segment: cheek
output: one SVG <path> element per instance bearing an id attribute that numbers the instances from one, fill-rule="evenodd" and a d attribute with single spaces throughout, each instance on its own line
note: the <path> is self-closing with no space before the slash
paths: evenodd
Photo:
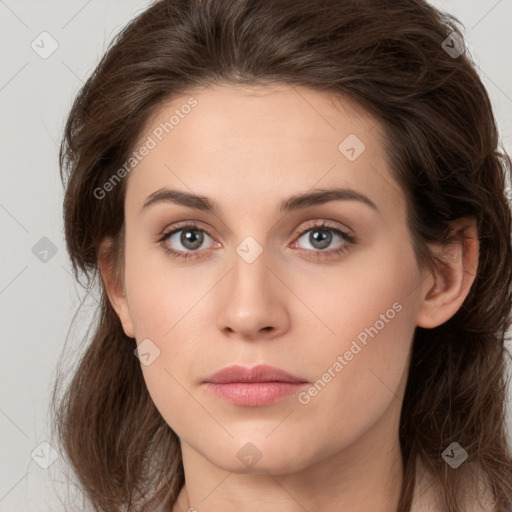
<path id="1" fill-rule="evenodd" d="M 205 329 L 197 327 L 205 323 L 201 300 L 214 285 L 217 277 L 203 270 L 200 276 L 193 266 L 180 267 L 170 261 L 162 250 L 145 250 L 127 241 L 125 267 L 125 282 L 130 314 L 134 327 L 137 344 L 145 343 L 144 347 L 148 347 L 151 363 L 146 365 L 141 362 L 141 367 L 148 390 L 157 408 L 174 429 L 177 410 L 184 414 L 185 422 L 193 422 L 195 418 L 201 418 L 201 409 L 194 410 L 195 401 L 190 399 L 191 375 L 190 368 L 194 368 L 204 354 L 205 344 L 200 342 L 204 339 Z"/>
<path id="2" fill-rule="evenodd" d="M 354 261 L 340 279 L 323 288 L 322 295 L 315 289 L 307 298 L 317 306 L 323 321 L 333 331 L 324 335 L 323 341 L 316 344 L 314 350 L 305 346 L 310 366 L 315 369 L 316 380 L 299 399 L 310 417 L 322 418 L 315 427 L 326 436 L 332 436 L 335 424 L 337 441 L 349 442 L 376 422 L 392 404 L 399 408 L 401 401 L 401 388 L 405 383 L 419 297 L 420 275 L 412 251 L 389 249 L 383 247 L 378 258 L 369 255 Z"/>
<path id="3" fill-rule="evenodd" d="M 412 250 L 405 240 L 390 237 L 383 241 L 374 244 L 371 248 L 356 249 L 334 269 L 324 269 L 316 276 L 302 273 L 294 290 L 308 301 L 323 322 L 318 322 L 324 333 L 324 339 L 329 342 L 321 346 L 331 347 L 335 353 L 349 349 L 352 341 L 358 338 L 369 357 L 372 348 L 376 357 L 382 357 L 382 347 L 396 348 L 408 340 L 409 336 L 399 335 L 405 329 L 410 333 L 410 325 L 414 323 L 414 313 L 420 281 L 420 274 Z"/>
<path id="4" fill-rule="evenodd" d="M 401 407 L 403 387 L 406 381 L 411 340 L 414 334 L 413 309 L 405 305 L 386 325 L 384 321 L 367 320 L 365 328 L 351 330 L 358 333 L 353 336 L 340 337 L 337 344 L 323 349 L 321 354 L 311 351 L 310 356 L 311 365 L 317 369 L 317 379 L 298 397 L 300 414 L 305 418 L 306 431 L 302 433 L 305 437 L 329 439 L 325 447 L 326 453 L 341 446 L 349 446 L 386 416 L 389 421 L 397 421 Z M 394 411 L 389 417 L 386 411 Z"/>
<path id="5" fill-rule="evenodd" d="M 175 325 L 183 319 L 187 322 L 186 317 L 209 288 L 205 278 L 205 272 L 199 275 L 193 264 L 187 266 L 178 264 L 169 257 L 162 248 L 144 241 L 140 243 L 135 242 L 136 234 L 127 233 L 125 268 L 125 283 L 130 313 L 137 339 L 149 338 L 163 341 L 171 336 Z"/>
<path id="6" fill-rule="evenodd" d="M 421 290 L 421 276 L 412 249 L 408 243 L 397 236 L 376 244 L 370 249 L 356 250 L 335 267 L 314 269 L 310 271 L 300 271 L 292 270 L 284 279 L 293 284 L 294 293 L 305 300 L 316 317 L 310 314 L 309 333 L 313 329 L 324 339 L 319 349 L 339 351 L 349 350 L 352 340 L 358 340 L 362 346 L 369 348 L 371 340 L 380 340 L 380 344 L 372 343 L 376 357 L 382 357 L 382 347 L 397 348 L 410 342 L 409 335 L 415 324 L 415 310 L 418 305 L 418 295 Z M 315 353 L 319 347 L 315 344 Z"/>

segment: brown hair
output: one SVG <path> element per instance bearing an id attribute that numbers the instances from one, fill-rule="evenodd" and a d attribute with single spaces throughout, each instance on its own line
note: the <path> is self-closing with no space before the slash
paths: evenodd
<path id="1" fill-rule="evenodd" d="M 140 14 L 120 32 L 77 96 L 67 120 L 60 153 L 61 175 L 66 185 L 64 212 L 66 242 L 77 280 L 83 271 L 89 284 L 101 284 L 101 307 L 96 329 L 63 396 L 57 398 L 58 381 L 54 390 L 55 425 L 61 444 L 89 501 L 100 511 L 138 510 L 165 503 L 171 508 L 184 481 L 179 440 L 156 409 L 144 383 L 133 340 L 126 336 L 98 277 L 98 253 L 101 242 L 110 236 L 115 242 L 113 250 L 122 251 L 125 178 L 100 200 L 95 194 L 129 158 L 148 120 L 165 101 L 198 87 L 226 83 L 258 85 L 284 83 L 349 96 L 377 118 L 384 130 L 390 165 L 407 201 L 409 228 L 419 263 L 434 265 L 427 243 L 449 241 L 449 222 L 464 216 L 476 217 L 480 244 L 479 269 L 469 294 L 459 311 L 448 321 L 435 329 L 417 328 L 400 423 L 400 439 L 405 470 L 399 512 L 409 511 L 415 484 L 415 464 L 419 460 L 438 484 L 446 512 L 459 512 L 469 476 L 462 468 L 450 469 L 440 455 L 455 440 L 469 453 L 468 462 L 488 483 L 499 512 L 512 504 L 512 462 L 505 429 L 506 378 L 505 335 L 511 320 L 511 211 L 504 190 L 512 169 L 510 158 L 498 149 L 498 133 L 489 98 L 467 52 L 451 55 L 444 49 L 463 39 L 458 20 L 419 0 L 160 0 Z"/>

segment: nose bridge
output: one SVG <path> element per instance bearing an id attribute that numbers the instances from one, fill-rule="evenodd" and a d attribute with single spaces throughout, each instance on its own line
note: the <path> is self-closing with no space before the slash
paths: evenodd
<path id="1" fill-rule="evenodd" d="M 241 336 L 254 337 L 261 329 L 277 331 L 282 329 L 287 316 L 283 308 L 281 294 L 276 288 L 279 284 L 271 269 L 270 250 L 265 248 L 255 237 L 247 236 L 236 246 L 233 258 L 232 270 L 227 277 L 227 288 L 219 305 L 218 317 L 219 329 L 238 332 Z"/>
<path id="2" fill-rule="evenodd" d="M 270 259 L 271 234 L 268 227 L 264 228 L 260 226 L 268 226 L 271 221 L 264 215 L 260 204 L 251 206 L 247 204 L 242 213 L 238 213 L 238 224 L 241 230 L 237 233 L 239 242 L 234 247 L 233 263 L 234 267 L 232 274 L 232 278 L 241 279 L 245 281 L 248 286 L 252 280 L 260 282 L 267 279 L 266 275 L 269 271 L 266 265 L 270 265 Z M 258 218 L 262 220 L 259 222 L 254 220 Z"/>
<path id="3" fill-rule="evenodd" d="M 233 260 L 233 269 L 231 277 L 231 289 L 232 295 L 249 302 L 256 301 L 261 301 L 266 302 L 270 300 L 270 296 L 266 295 L 271 291 L 272 286 L 269 282 L 269 252 L 267 247 L 265 247 L 252 236 L 246 236 L 235 249 L 235 254 Z"/>

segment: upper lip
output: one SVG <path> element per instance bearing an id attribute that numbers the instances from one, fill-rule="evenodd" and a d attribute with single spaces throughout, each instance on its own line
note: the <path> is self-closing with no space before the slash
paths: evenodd
<path id="1" fill-rule="evenodd" d="M 206 378 L 204 382 L 225 384 L 230 383 L 239 383 L 243 382 L 248 383 L 276 382 L 297 383 L 305 383 L 306 381 L 283 370 L 269 365 L 258 365 L 251 368 L 238 365 L 234 365 L 222 369 Z"/>

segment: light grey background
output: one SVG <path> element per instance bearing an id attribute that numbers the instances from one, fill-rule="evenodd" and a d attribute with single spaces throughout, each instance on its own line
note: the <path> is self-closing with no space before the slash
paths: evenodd
<path id="1" fill-rule="evenodd" d="M 51 460 L 51 450 L 39 444 L 49 440 L 48 402 L 56 367 L 73 316 L 85 293 L 72 279 L 64 243 L 61 207 L 63 194 L 58 171 L 58 148 L 65 119 L 73 98 L 85 79 L 93 70 L 114 34 L 139 12 L 149 5 L 148 0 L 0 0 L 0 214 L 1 238 L 0 293 L 1 340 L 0 451 L 1 468 L 0 489 L 0 512 L 57 512 L 63 510 L 56 492 L 67 493 L 60 467 L 60 458 L 46 470 L 37 461 Z M 511 46 L 512 0 L 434 0 L 433 5 L 456 15 L 465 26 L 468 45 L 491 96 L 504 145 L 512 153 L 512 73 Z M 67 352 L 78 346 L 95 309 L 95 299 L 88 295 L 70 333 Z M 56 254 L 48 253 L 44 263 L 31 250 L 44 236 L 56 246 Z M 58 42 L 58 49 L 45 60 L 30 46 L 35 39 L 40 52 L 51 49 L 49 36 L 39 36 L 45 30 Z"/>

